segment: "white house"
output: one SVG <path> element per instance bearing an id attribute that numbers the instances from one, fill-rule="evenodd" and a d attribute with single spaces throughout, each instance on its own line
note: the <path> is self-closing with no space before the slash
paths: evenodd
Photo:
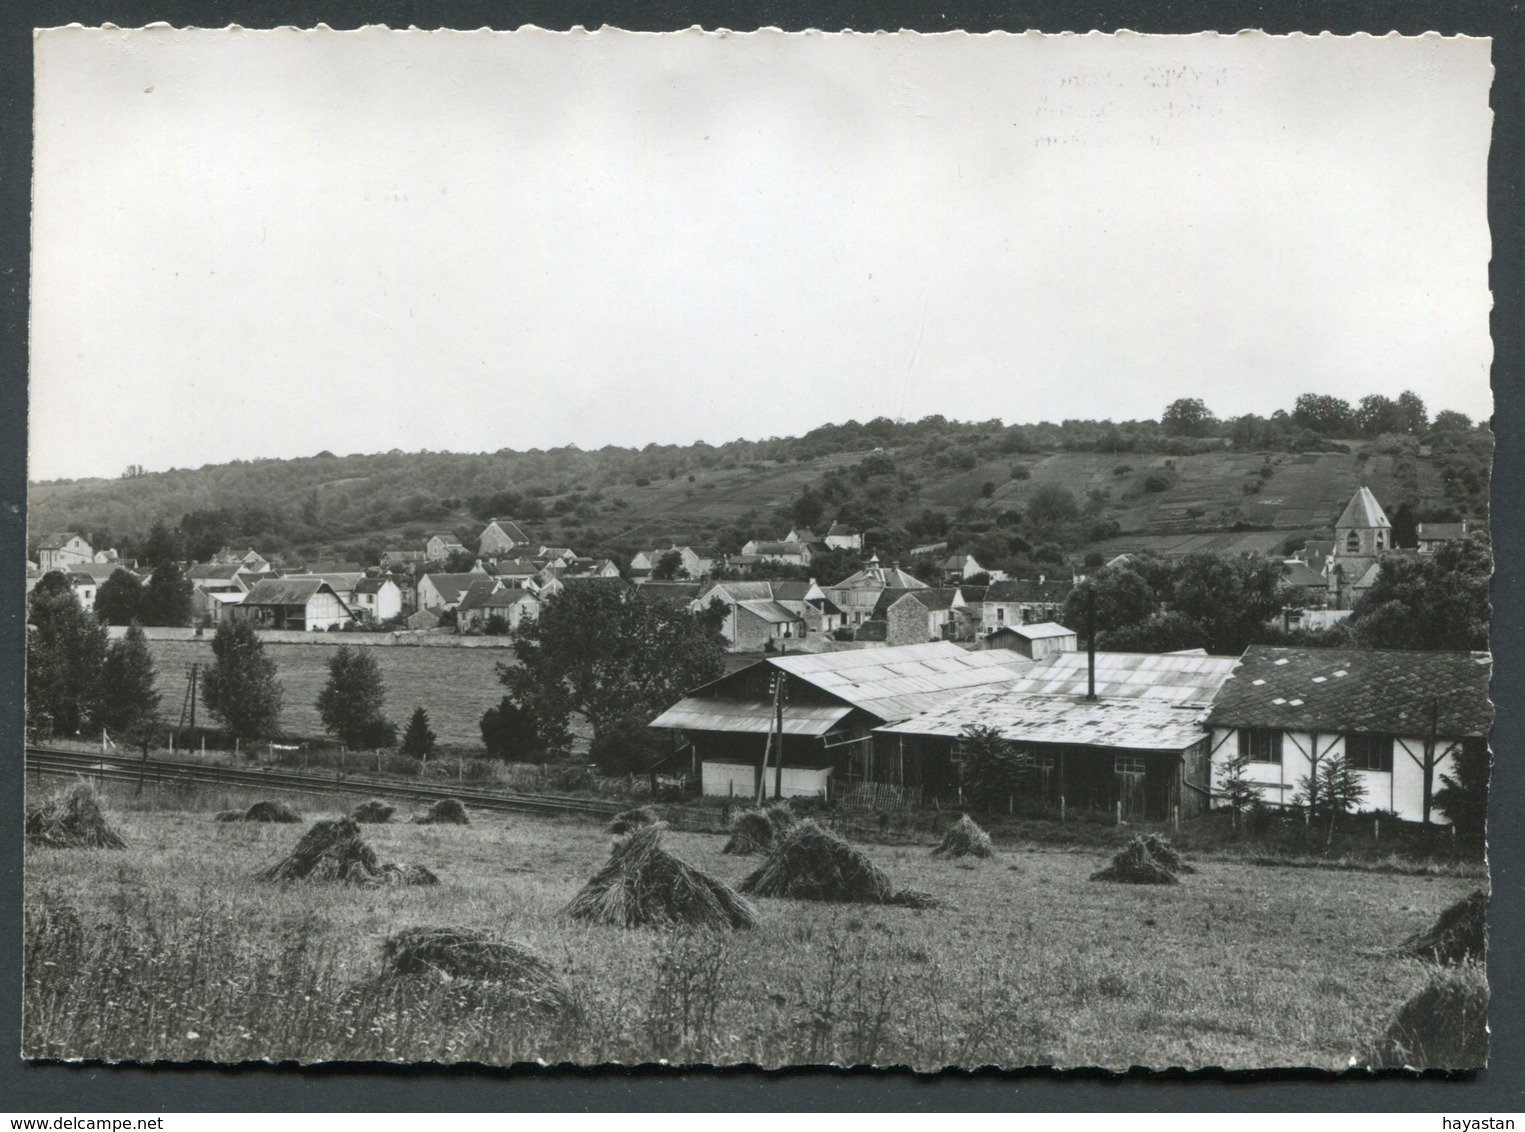
<path id="1" fill-rule="evenodd" d="M 377 623 L 389 620 L 402 612 L 403 601 L 401 590 L 390 577 L 365 577 L 354 585 L 352 608 L 357 614 Z"/>
<path id="2" fill-rule="evenodd" d="M 853 530 L 846 524 L 834 521 L 830 526 L 824 541 L 829 548 L 836 549 L 862 550 L 863 538 L 862 532 Z"/>
<path id="3" fill-rule="evenodd" d="M 94 551 L 88 542 L 75 532 L 53 532 L 44 537 L 38 547 L 38 564 L 42 574 L 56 569 L 66 572 L 73 566 L 93 562 Z"/>
<path id="4" fill-rule="evenodd" d="M 541 602 L 535 594 L 527 590 L 509 587 L 489 591 L 481 587 L 472 587 L 462 599 L 457 609 L 457 628 L 461 633 L 470 630 L 481 631 L 493 616 L 501 617 L 509 631 L 517 630 L 525 619 L 533 620 L 538 616 Z"/>
<path id="5" fill-rule="evenodd" d="M 1258 646 L 1248 649 L 1215 701 L 1207 720 L 1212 732 L 1211 753 L 1215 784 L 1221 782 L 1224 763 L 1238 752 L 1249 756 L 1248 775 L 1266 802 L 1277 805 L 1293 804 L 1301 781 L 1331 756 L 1340 755 L 1358 771 L 1366 792 L 1362 808 L 1395 812 L 1401 818 L 1418 822 L 1425 817 L 1426 779 L 1431 793 L 1441 786 L 1441 775 L 1452 771 L 1455 754 L 1465 745 L 1486 743 L 1493 715 L 1487 692 L 1492 660 L 1482 653 L 1343 649 L 1305 649 Z M 1431 821 L 1446 822 L 1444 815 L 1431 811 Z"/>

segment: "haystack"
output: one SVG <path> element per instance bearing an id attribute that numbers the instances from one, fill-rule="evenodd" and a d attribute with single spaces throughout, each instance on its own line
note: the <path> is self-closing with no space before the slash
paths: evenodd
<path id="1" fill-rule="evenodd" d="M 946 833 L 940 843 L 932 852 L 932 856 L 990 858 L 993 854 L 990 837 L 968 814 L 964 814 Z"/>
<path id="2" fill-rule="evenodd" d="M 617 814 L 612 820 L 607 828 L 608 832 L 618 835 L 623 835 L 645 826 L 656 824 L 660 819 L 655 810 L 648 806 L 640 806 Z"/>
<path id="3" fill-rule="evenodd" d="M 303 836 L 291 854 L 275 865 L 257 875 L 258 879 L 268 881 L 304 880 L 366 886 L 396 885 L 426 885 L 438 883 L 437 878 L 427 869 L 393 863 L 383 864 L 372 849 L 360 836 L 358 825 L 348 817 L 316 822 Z"/>
<path id="4" fill-rule="evenodd" d="M 28 811 L 25 817 L 25 836 L 28 844 L 46 848 L 125 849 L 127 843 L 107 821 L 94 788 L 87 782 L 81 780 L 66 789 L 52 794 L 40 806 Z"/>
<path id="5" fill-rule="evenodd" d="M 763 807 L 743 810 L 733 820 L 730 838 L 722 849 L 723 853 L 738 855 L 765 854 L 770 852 L 779 836 L 797 823 L 797 819 L 786 803 L 775 802 Z"/>
<path id="6" fill-rule="evenodd" d="M 358 823 L 370 823 L 377 824 L 389 822 L 392 816 L 396 811 L 396 807 L 375 799 L 371 799 L 356 806 L 350 816 Z"/>
<path id="7" fill-rule="evenodd" d="M 1467 963 L 1459 967 L 1436 969 L 1423 989 L 1401 1007 L 1390 1026 L 1368 1054 L 1369 1064 L 1375 1068 L 1409 1068 L 1472 1069 L 1486 1066 L 1489 1046 L 1486 1018 L 1488 987 L 1482 966 Z"/>
<path id="8" fill-rule="evenodd" d="M 1486 894 L 1480 889 L 1444 910 L 1431 928 L 1406 940 L 1400 949 L 1402 954 L 1446 965 L 1452 965 L 1470 961 L 1483 962 L 1486 957 Z"/>
<path id="9" fill-rule="evenodd" d="M 432 976 L 443 979 L 492 984 L 526 1000 L 529 1005 L 554 1012 L 569 1006 L 572 997 L 569 987 L 547 960 L 522 944 L 497 939 L 474 929 L 450 927 L 416 927 L 402 930 L 383 941 L 382 958 L 388 974 L 396 976 Z"/>
<path id="10" fill-rule="evenodd" d="M 1175 872 L 1151 853 L 1149 846 L 1144 838 L 1136 836 L 1114 856 L 1110 865 L 1092 874 L 1090 880 L 1145 885 L 1173 885 L 1179 883 Z"/>
<path id="11" fill-rule="evenodd" d="M 413 817 L 412 821 L 416 824 L 451 824 L 464 825 L 469 824 L 469 817 L 463 803 L 455 798 L 444 798 L 437 801 L 424 812 Z"/>
<path id="12" fill-rule="evenodd" d="M 1180 851 L 1161 835 L 1149 832 L 1142 838 L 1150 855 L 1155 861 L 1175 874 L 1195 874 L 1197 870 L 1185 860 Z"/>
<path id="13" fill-rule="evenodd" d="M 888 876 L 854 846 L 808 818 L 797 823 L 776 838 L 774 846 L 763 864 L 743 881 L 740 890 L 751 895 L 840 902 L 904 904 L 919 907 L 935 906 L 938 902 L 928 894 L 896 890 Z"/>
<path id="14" fill-rule="evenodd" d="M 286 824 L 301 823 L 303 819 L 291 808 L 279 802 L 261 800 L 251 804 L 245 811 L 222 811 L 214 814 L 214 820 L 220 822 L 242 822 Z"/>
<path id="15" fill-rule="evenodd" d="M 679 925 L 725 929 L 750 928 L 758 922 L 755 909 L 729 886 L 702 873 L 669 854 L 662 845 L 664 822 L 639 827 L 614 846 L 609 860 L 564 909 L 573 918 L 623 927 Z"/>

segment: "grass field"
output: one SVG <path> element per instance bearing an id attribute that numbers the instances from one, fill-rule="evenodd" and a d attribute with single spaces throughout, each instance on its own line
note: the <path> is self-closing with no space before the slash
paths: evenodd
<path id="1" fill-rule="evenodd" d="M 386 647 L 372 649 L 387 689 L 386 713 L 402 728 L 415 707 L 424 706 L 441 744 L 481 746 L 479 720 L 487 708 L 496 706 L 505 691 L 496 676 L 496 663 L 513 661 L 511 651 L 503 649 L 474 649 Z M 318 735 L 324 730 L 314 702 L 328 678 L 328 663 L 334 654 L 333 648 L 311 645 L 266 643 L 266 652 L 275 662 L 285 691 L 282 730 L 293 734 Z M 186 687 L 185 666 L 194 660 L 208 665 L 213 659 L 209 637 L 206 641 L 149 641 L 159 675 L 158 686 L 162 695 L 161 714 L 172 720 L 178 719 Z"/>
<path id="2" fill-rule="evenodd" d="M 974 867 L 932 859 L 926 846 L 864 847 L 900 886 L 939 893 L 951 906 L 933 910 L 760 901 L 761 927 L 726 936 L 590 927 L 557 914 L 606 857 L 610 837 L 591 824 L 479 815 L 469 827 L 365 826 L 381 858 L 426 864 L 442 878 L 439 888 L 358 890 L 260 884 L 250 876 L 289 851 L 304 827 L 214 825 L 206 809 L 131 809 L 158 803 L 122 792 L 107 801 L 131 848 L 120 852 L 30 851 L 26 864 L 24 1048 L 28 1056 L 115 1059 L 526 1061 L 912 1065 L 1204 1066 L 1345 1068 L 1426 979 L 1423 964 L 1381 955 L 1476 885 L 1476 880 L 1271 868 L 1207 859 L 1176 888 L 1140 888 L 1088 882 L 1104 859 L 1096 853 L 1013 847 Z M 529 1018 L 481 986 L 381 979 L 378 948 L 388 933 L 417 924 L 470 926 L 531 945 L 555 965 L 574 990 L 575 1006 L 556 1020 Z M 681 858 L 726 881 L 738 882 L 757 860 L 722 856 L 720 836 L 669 833 L 668 846 Z"/>

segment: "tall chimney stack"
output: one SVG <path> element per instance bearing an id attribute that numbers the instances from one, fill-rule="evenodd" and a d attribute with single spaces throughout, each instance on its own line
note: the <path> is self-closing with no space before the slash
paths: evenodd
<path id="1" fill-rule="evenodd" d="M 1088 592 L 1087 613 L 1088 665 L 1088 684 L 1087 701 L 1096 701 L 1095 684 L 1095 594 L 1094 587 L 1089 587 Z"/>

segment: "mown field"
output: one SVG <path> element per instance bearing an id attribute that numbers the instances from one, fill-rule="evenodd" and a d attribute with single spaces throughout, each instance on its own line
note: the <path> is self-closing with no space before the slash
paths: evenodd
<path id="1" fill-rule="evenodd" d="M 496 664 L 514 660 L 510 649 L 492 649 L 383 647 L 371 649 L 386 685 L 388 716 L 404 727 L 415 706 L 425 707 L 441 744 L 481 746 L 479 720 L 484 712 L 498 703 L 504 691 L 496 676 Z M 330 646 L 267 643 L 266 652 L 275 662 L 285 691 L 282 730 L 293 734 L 320 735 L 324 730 L 315 705 L 318 695 L 328 678 L 328 664 L 335 652 Z M 161 714 L 172 720 L 178 719 L 186 689 L 185 667 L 194 660 L 209 665 L 213 658 L 210 638 L 203 641 L 149 641 L 158 671 L 158 686 L 162 695 Z M 197 722 L 209 722 L 204 711 Z"/>
<path id="2" fill-rule="evenodd" d="M 565 920 L 559 911 L 606 858 L 610 837 L 593 824 L 479 815 L 469 827 L 364 826 L 381 859 L 424 863 L 442 878 L 439 888 L 347 890 L 308 884 L 270 885 L 250 877 L 288 852 L 305 827 L 214 825 L 209 812 L 249 798 L 187 796 L 166 810 L 118 791 L 106 799 L 131 848 L 123 851 L 32 850 L 26 862 L 26 957 L 23 1046 L 27 1056 L 106 1059 L 530 1061 L 908 1065 L 924 1071 L 947 1065 L 1346 1067 L 1426 979 L 1422 964 L 1382 954 L 1478 884 L 1477 880 L 1259 867 L 1208 859 L 1176 888 L 1119 887 L 1086 879 L 1103 861 L 1095 852 L 1010 848 L 972 867 L 930 858 L 927 846 L 863 848 L 899 885 L 940 894 L 950 907 L 924 910 L 760 900 L 761 926 L 726 935 L 594 927 Z M 558 1018 L 533 1018 L 479 985 L 381 977 L 378 949 L 390 932 L 421 925 L 473 927 L 528 944 L 552 962 L 574 990 L 574 1006 Z M 681 858 L 726 881 L 740 881 L 757 859 L 722 856 L 718 835 L 668 834 L 668 846 Z"/>

